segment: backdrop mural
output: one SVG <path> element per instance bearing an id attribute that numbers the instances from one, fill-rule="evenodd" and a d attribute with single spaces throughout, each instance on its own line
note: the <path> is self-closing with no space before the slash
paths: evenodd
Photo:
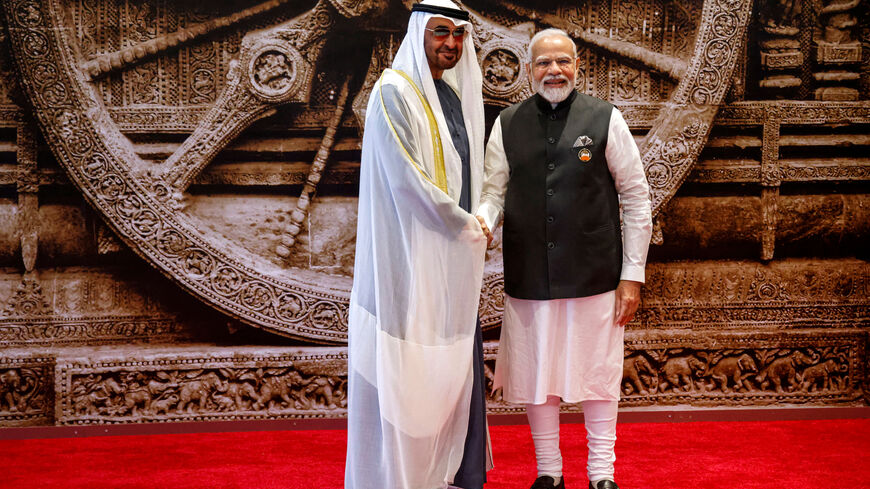
<path id="1" fill-rule="evenodd" d="M 411 2 L 395 0 L 213 0 L 1 0 L 0 63 L 0 426 L 298 417 L 340 417 L 346 414 L 346 327 L 354 248 L 361 130 L 368 93 L 401 42 Z M 577 89 L 617 104 L 637 138 L 652 191 L 656 229 L 640 314 L 626 332 L 623 406 L 864 405 L 870 400 L 867 347 L 870 323 L 870 24 L 866 2 L 791 0 L 614 0 L 597 2 L 468 0 L 483 74 L 488 125 L 505 107 L 530 95 L 525 64 L 527 42 L 536 30 L 552 26 L 567 30 L 578 42 L 581 66 Z M 502 268 L 498 240 L 489 252 L 481 302 L 488 370 L 491 378 L 502 311 Z M 513 412 L 490 388 L 490 412 Z"/>

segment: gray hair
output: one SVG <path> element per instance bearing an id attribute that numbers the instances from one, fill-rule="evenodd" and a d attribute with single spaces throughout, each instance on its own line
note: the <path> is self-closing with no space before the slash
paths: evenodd
<path id="1" fill-rule="evenodd" d="M 547 28 L 535 34 L 530 41 L 527 50 L 527 54 L 528 62 L 532 62 L 532 53 L 533 47 L 537 42 L 546 37 L 556 36 L 556 35 L 564 37 L 570 41 L 573 49 L 573 55 L 575 59 L 577 56 L 577 47 L 574 41 L 566 31 L 555 28 Z"/>

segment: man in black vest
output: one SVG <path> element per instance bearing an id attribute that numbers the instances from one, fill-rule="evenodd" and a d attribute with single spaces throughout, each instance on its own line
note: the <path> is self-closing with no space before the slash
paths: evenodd
<path id="1" fill-rule="evenodd" d="M 477 213 L 492 230 L 504 213 L 503 248 L 506 298 L 494 387 L 502 387 L 505 401 L 525 404 L 535 447 L 539 475 L 531 489 L 565 489 L 559 445 L 559 401 L 583 404 L 589 452 L 587 469 L 590 489 L 618 489 L 613 473 L 616 418 L 622 372 L 624 325 L 632 318 L 638 306 L 651 230 L 649 190 L 637 147 L 621 113 L 609 103 L 574 91 L 578 63 L 576 47 L 566 32 L 550 28 L 535 35 L 529 44 L 529 70 L 536 95 L 504 110 L 494 124 L 486 150 L 482 203 Z"/>

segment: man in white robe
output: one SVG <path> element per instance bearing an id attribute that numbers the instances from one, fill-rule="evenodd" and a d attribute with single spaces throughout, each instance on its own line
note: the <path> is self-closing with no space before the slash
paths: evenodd
<path id="1" fill-rule="evenodd" d="M 391 69 L 385 70 L 372 92 L 367 107 L 362 151 L 354 280 L 349 309 L 349 373 L 348 442 L 345 489 L 441 489 L 453 484 L 464 489 L 480 489 L 485 481 L 487 441 L 484 412 L 483 384 L 474 374 L 482 371 L 482 353 L 477 312 L 488 232 L 473 214 L 479 199 L 483 173 L 483 127 L 482 80 L 473 45 L 468 14 L 448 0 L 427 0 L 413 7 L 406 36 L 398 50 Z"/>
<path id="2" fill-rule="evenodd" d="M 505 401 L 525 404 L 535 447 L 539 475 L 531 489 L 565 489 L 559 445 L 559 402 L 581 403 L 584 412 L 589 452 L 587 471 L 590 489 L 617 489 L 614 473 L 617 406 L 622 372 L 624 326 L 637 310 L 651 231 L 649 190 L 636 144 L 620 112 L 609 103 L 576 92 L 577 51 L 572 39 L 564 32 L 551 28 L 535 35 L 529 45 L 529 70 L 536 95 L 503 111 L 494 124 L 487 147 L 482 203 L 478 211 L 492 230 L 504 213 L 503 245 L 506 302 L 493 388 L 502 387 Z"/>

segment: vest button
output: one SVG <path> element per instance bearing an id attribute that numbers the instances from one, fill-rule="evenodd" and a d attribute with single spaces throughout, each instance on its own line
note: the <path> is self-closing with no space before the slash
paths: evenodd
<path id="1" fill-rule="evenodd" d="M 556 143 L 556 138 L 552 137 L 549 137 L 548 139 L 548 143 L 552 144 Z"/>
<path id="2" fill-rule="evenodd" d="M 549 223 L 553 223 L 555 220 L 553 216 L 548 216 L 547 218 L 547 222 Z"/>
<path id="3" fill-rule="evenodd" d="M 549 119 L 553 121 L 556 120 L 556 116 L 555 114 L 551 114 L 549 117 Z"/>
<path id="4" fill-rule="evenodd" d="M 551 162 L 547 165 L 547 169 L 552 171 L 553 170 L 555 169 L 555 164 Z"/>
<path id="5" fill-rule="evenodd" d="M 555 192 L 554 191 L 553 189 L 548 189 L 546 193 L 549 196 L 553 196 Z"/>
<path id="6" fill-rule="evenodd" d="M 553 242 L 548 242 L 547 245 L 548 249 L 554 249 L 555 247 L 555 243 Z"/>

